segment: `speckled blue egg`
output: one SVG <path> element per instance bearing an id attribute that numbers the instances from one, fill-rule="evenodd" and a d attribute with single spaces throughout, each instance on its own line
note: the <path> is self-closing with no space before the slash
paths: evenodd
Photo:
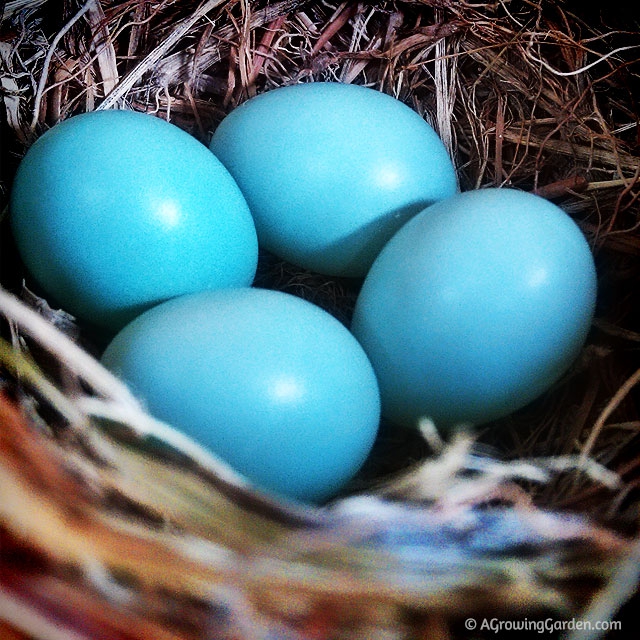
<path id="1" fill-rule="evenodd" d="M 273 253 L 295 264 L 320 273 L 356 277 L 364 276 L 381 247 L 403 223 L 426 206 L 457 191 L 455 170 L 442 142 L 431 126 L 416 112 L 402 102 L 382 92 L 356 85 L 318 82 L 282 87 L 256 96 L 229 113 L 214 132 L 210 147 L 235 178 L 245 196 L 254 217 L 260 244 Z"/>
<path id="2" fill-rule="evenodd" d="M 32 145 L 21 162 L 12 189 L 10 206 L 13 234 L 27 269 L 51 298 L 81 320 L 116 331 L 147 307 L 177 295 L 209 289 L 250 285 L 255 275 L 258 251 L 255 227 L 242 193 L 226 169 L 204 145 L 178 127 L 156 117 L 132 111 L 118 110 L 77 115 L 51 128 Z"/>
<path id="3" fill-rule="evenodd" d="M 151 413 L 182 431 L 215 453 L 260 488 L 294 500 L 316 503 L 332 496 L 352 478 L 367 457 L 376 436 L 380 413 L 379 394 L 375 374 L 362 348 L 344 325 L 319 307 L 290 294 L 258 288 L 240 288 L 199 293 L 170 300 L 142 314 L 118 333 L 103 354 L 102 362 L 128 382 L 146 402 Z"/>
<path id="4" fill-rule="evenodd" d="M 548 389 L 565 373 L 580 352 L 591 325 L 596 298 L 596 272 L 590 247 L 576 223 L 559 207 L 540 197 L 513 189 L 486 189 L 463 193 L 429 207 L 404 225 L 383 249 L 369 273 L 358 298 L 351 328 L 371 359 L 380 384 L 383 414 L 398 424 L 415 425 L 421 417 L 432 418 L 440 428 L 465 423 L 469 425 L 486 423 L 522 408 Z"/>

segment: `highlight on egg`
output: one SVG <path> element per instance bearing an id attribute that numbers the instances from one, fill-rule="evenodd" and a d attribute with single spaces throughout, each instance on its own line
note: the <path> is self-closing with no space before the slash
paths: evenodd
<path id="1" fill-rule="evenodd" d="M 333 496 L 349 482 L 367 458 L 376 436 L 381 412 L 377 380 L 367 356 L 347 328 L 330 314 L 311 303 L 290 294 L 253 287 L 211 291 L 174 298 L 142 314 L 117 334 L 102 356 L 102 362 L 121 377 L 139 394 L 155 417 L 169 423 L 213 452 L 258 487 L 281 497 L 306 502 L 321 502 Z"/>
<path id="2" fill-rule="evenodd" d="M 433 419 L 438 427 L 483 424 L 523 408 L 557 382 L 579 355 L 592 323 L 597 295 L 596 269 L 590 247 L 576 223 L 556 205 L 540 197 L 514 189 L 489 188 L 459 194 L 425 209 L 402 227 L 380 253 L 367 276 L 357 301 L 351 328 L 369 356 L 379 380 L 383 415 L 393 422 L 414 427 L 422 417 Z"/>
<path id="3" fill-rule="evenodd" d="M 170 297 L 202 290 L 251 285 L 257 268 L 258 246 L 254 223 L 242 193 L 231 176 L 204 144 L 176 126 L 154 116 L 126 110 L 110 110 L 76 115 L 50 128 L 29 149 L 18 167 L 11 193 L 10 220 L 17 247 L 30 274 L 55 302 L 84 322 L 114 332 L 147 308 Z"/>
<path id="4" fill-rule="evenodd" d="M 209 147 L 232 174 L 246 198 L 255 221 L 260 243 L 266 249 L 289 262 L 319 273 L 338 276 L 363 277 L 384 244 L 402 224 L 429 204 L 454 194 L 458 189 L 455 169 L 444 145 L 432 127 L 413 109 L 389 95 L 363 86 L 328 82 L 312 82 L 277 88 L 250 99 L 229 113 L 216 128 Z"/>

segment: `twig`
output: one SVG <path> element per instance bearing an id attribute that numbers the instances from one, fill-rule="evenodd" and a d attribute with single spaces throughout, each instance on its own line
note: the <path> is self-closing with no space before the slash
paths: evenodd
<path id="1" fill-rule="evenodd" d="M 496 110 L 495 141 L 495 158 L 494 179 L 496 184 L 499 185 L 503 182 L 504 174 L 502 159 L 503 157 L 503 145 L 504 135 L 503 137 L 505 123 L 504 116 L 504 100 L 502 95 L 498 93 L 498 98 Z"/>
<path id="2" fill-rule="evenodd" d="M 640 382 L 640 368 L 630 376 L 618 390 L 601 413 L 593 427 L 585 444 L 582 449 L 580 456 L 585 461 L 590 454 L 601 431 L 610 415 L 616 410 L 622 401 L 630 392 L 633 387 Z"/>
<path id="3" fill-rule="evenodd" d="M 274 39 L 275 35 L 283 26 L 286 20 L 286 15 L 278 17 L 268 25 L 261 41 L 258 46 L 254 56 L 253 65 L 248 77 L 249 86 L 255 84 Z"/>
<path id="4" fill-rule="evenodd" d="M 54 38 L 50 46 L 44 61 L 42 73 L 39 80 L 34 100 L 33 115 L 29 130 L 33 133 L 38 122 L 41 103 L 48 75 L 49 67 L 57 46 L 65 35 L 79 19 L 93 7 L 95 0 L 88 0 L 83 6 L 63 27 Z"/>
<path id="5" fill-rule="evenodd" d="M 613 188 L 617 188 L 622 186 L 626 187 L 629 183 L 629 178 L 619 178 L 621 179 L 616 179 L 601 181 L 595 181 L 589 182 L 586 188 L 586 191 L 594 191 L 604 189 Z"/>
<path id="6" fill-rule="evenodd" d="M 538 187 L 533 192 L 540 196 L 551 199 L 557 197 L 565 196 L 570 192 L 581 192 L 587 189 L 589 185 L 587 179 L 580 175 L 576 175 L 563 179 Z"/>
<path id="7" fill-rule="evenodd" d="M 355 14 L 358 8 L 357 4 L 350 6 L 347 4 L 340 14 L 328 26 L 316 42 L 312 50 L 311 55 L 316 55 L 330 40 Z"/>
<path id="8" fill-rule="evenodd" d="M 444 35 L 435 42 L 435 74 L 436 96 L 436 116 L 439 134 L 449 155 L 453 159 L 455 155 L 452 122 L 454 97 L 452 93 L 451 78 L 455 76 L 456 59 L 446 60 L 447 39 Z M 437 27 L 444 22 L 444 16 L 441 10 L 436 10 Z"/>
<path id="9" fill-rule="evenodd" d="M 105 21 L 105 15 L 99 2 L 94 2 L 94 6 L 89 9 L 88 18 L 92 33 L 93 42 L 103 83 L 103 90 L 105 94 L 111 91 L 117 84 L 119 75 L 117 70 L 116 55 L 113 43 L 110 36 L 109 29 Z"/>
<path id="10" fill-rule="evenodd" d="M 573 71 L 563 72 L 559 71 L 547 63 L 545 60 L 538 58 L 529 52 L 528 55 L 533 61 L 541 65 L 554 75 L 562 77 L 569 77 L 583 73 L 612 56 L 623 51 L 640 48 L 640 45 L 630 45 L 628 46 L 620 47 L 611 51 L 601 56 L 591 63 Z"/>
<path id="11" fill-rule="evenodd" d="M 16 13 L 25 9 L 34 9 L 45 3 L 48 0 L 13 0 L 8 2 L 2 7 L 2 11 L 0 14 L 0 21 L 10 18 Z"/>
<path id="12" fill-rule="evenodd" d="M 224 3 L 225 0 L 209 0 L 188 18 L 179 24 L 167 38 L 147 55 L 137 66 L 132 69 L 106 97 L 96 110 L 106 110 L 115 106 L 147 71 L 155 65 L 174 45 L 178 43 L 197 21 L 209 12 Z"/>

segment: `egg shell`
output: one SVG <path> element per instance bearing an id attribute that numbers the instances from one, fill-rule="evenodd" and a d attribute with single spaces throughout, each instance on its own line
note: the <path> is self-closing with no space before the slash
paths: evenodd
<path id="1" fill-rule="evenodd" d="M 49 295 L 67 311 L 94 325 L 116 331 L 147 307 L 174 296 L 206 289 L 251 285 L 256 272 L 258 251 L 256 232 L 247 204 L 232 177 L 206 146 L 176 126 L 153 116 L 132 111 L 116 110 L 77 115 L 51 128 L 30 147 L 19 167 L 13 185 L 10 204 L 12 231 L 27 269 Z"/>
<path id="2" fill-rule="evenodd" d="M 214 132 L 210 147 L 235 178 L 246 198 L 253 215 L 261 245 L 287 261 L 319 273 L 341 276 L 363 277 L 383 245 L 406 220 L 428 205 L 458 191 L 455 170 L 442 142 L 431 126 L 417 113 L 402 102 L 382 92 L 356 85 L 325 82 L 317 82 L 282 87 L 259 95 L 247 101 L 228 114 Z"/>
<path id="3" fill-rule="evenodd" d="M 365 353 L 346 327 L 324 310 L 290 294 L 258 288 L 240 288 L 199 293 L 170 300 L 142 314 L 115 336 L 103 355 L 102 362 L 128 382 L 146 402 L 151 413 L 206 446 L 260 488 L 286 498 L 307 502 L 321 501 L 335 494 L 358 470 L 369 453 L 378 430 L 380 406 L 376 377 Z"/>
<path id="4" fill-rule="evenodd" d="M 458 424 L 481 424 L 506 415 L 528 404 L 555 383 L 577 358 L 591 326 L 596 300 L 596 271 L 589 245 L 575 222 L 556 205 L 537 196 L 513 189 L 484 189 L 461 194 L 431 206 L 408 222 L 387 244 L 375 262 L 358 297 L 351 328 L 369 356 L 379 380 L 383 412 L 392 422 L 415 426 L 421 417 L 432 418 L 437 426 L 446 428 Z"/>

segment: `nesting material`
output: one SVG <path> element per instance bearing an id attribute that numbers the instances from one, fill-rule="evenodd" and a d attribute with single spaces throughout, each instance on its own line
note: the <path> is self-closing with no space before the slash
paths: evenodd
<path id="1" fill-rule="evenodd" d="M 17 163 L 32 141 L 63 118 L 94 109 L 131 108 L 170 120 L 205 143 L 226 113 L 253 95 L 290 83 L 325 80 L 368 85 L 405 101 L 436 128 L 454 160 L 462 189 L 503 186 L 533 191 L 556 202 L 578 222 L 593 249 L 599 276 L 599 300 L 594 325 L 580 359 L 557 385 L 532 405 L 471 435 L 463 431 L 446 437 L 427 421 L 413 433 L 383 425 L 371 459 L 346 492 L 324 508 L 306 508 L 276 501 L 254 489 L 223 463 L 147 413 L 130 391 L 95 361 L 101 342 L 36 293 L 14 250 L 4 214 L 0 229 L 2 245 L 0 435 L 0 636 L 12 638 L 75 639 L 402 639 L 467 637 L 465 618 L 615 620 L 635 592 L 640 566 L 638 535 L 640 417 L 634 395 L 640 382 L 638 307 L 640 170 L 637 97 L 640 86 L 640 23 L 617 13 L 587 15 L 581 4 L 553 1 L 483 4 L 447 1 L 348 3 L 157 0 L 15 0 L 5 3 L 0 24 L 0 206 L 5 207 Z M 302 295 L 348 324 L 360 282 L 316 275 L 264 254 L 255 284 Z M 595 626 L 573 637 L 596 638 L 605 634 Z M 495 636 L 492 630 L 477 629 L 478 638 Z"/>

